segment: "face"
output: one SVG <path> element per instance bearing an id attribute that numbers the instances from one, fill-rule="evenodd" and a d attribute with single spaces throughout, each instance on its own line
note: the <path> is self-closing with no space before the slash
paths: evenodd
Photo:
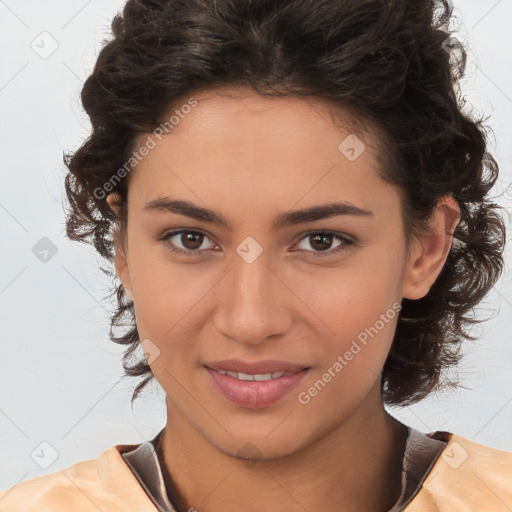
<path id="1" fill-rule="evenodd" d="M 332 123 L 322 102 L 290 98 L 264 98 L 250 91 L 225 89 L 223 95 L 211 91 L 194 95 L 197 104 L 181 117 L 170 135 L 141 139 L 151 148 L 129 176 L 128 221 L 124 250 L 117 250 L 116 267 L 120 277 L 133 296 L 140 339 L 144 341 L 152 371 L 168 397 L 168 413 L 223 452 L 234 454 L 249 442 L 255 445 L 263 458 L 292 453 L 339 428 L 369 396 L 380 396 L 380 373 L 393 340 L 400 301 L 412 284 L 411 261 L 406 254 L 399 190 L 379 178 L 372 148 L 377 141 L 369 134 L 357 137 Z"/>

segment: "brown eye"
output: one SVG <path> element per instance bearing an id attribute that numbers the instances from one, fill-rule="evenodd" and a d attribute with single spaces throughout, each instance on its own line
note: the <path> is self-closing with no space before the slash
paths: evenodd
<path id="1" fill-rule="evenodd" d="M 310 243 L 313 248 L 317 250 L 322 251 L 329 249 L 332 244 L 333 240 L 333 235 L 318 234 L 311 237 L 311 242 Z"/>
<path id="2" fill-rule="evenodd" d="M 346 237 L 339 233 L 323 232 L 307 233 L 297 246 L 301 251 L 311 253 L 312 256 L 327 256 L 336 254 L 349 248 L 354 242 Z M 337 240 L 337 243 L 334 250 L 329 250 Z M 309 240 L 309 242 L 305 244 L 302 242 Z"/>
<path id="3" fill-rule="evenodd" d="M 197 250 L 201 245 L 203 241 L 204 237 L 203 235 L 198 233 L 191 232 L 180 233 L 179 238 L 180 242 L 184 245 L 185 249 L 193 250 Z"/>
<path id="4" fill-rule="evenodd" d="M 190 256 L 202 254 L 205 251 L 214 247 L 213 243 L 206 247 L 199 249 L 203 244 L 205 240 L 209 240 L 208 236 L 204 233 L 196 231 L 182 230 L 166 234 L 160 240 L 162 241 L 169 247 L 171 251 Z"/>

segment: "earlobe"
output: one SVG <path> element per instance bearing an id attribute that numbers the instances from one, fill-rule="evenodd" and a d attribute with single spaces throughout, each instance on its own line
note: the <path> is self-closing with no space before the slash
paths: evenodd
<path id="1" fill-rule="evenodd" d="M 131 283 L 130 276 L 127 259 L 123 248 L 119 243 L 115 243 L 115 250 L 114 263 L 117 275 L 118 275 L 125 289 L 125 292 L 129 299 L 133 299 L 131 288 Z"/>
<path id="2" fill-rule="evenodd" d="M 114 229 L 114 247 L 115 249 L 114 264 L 116 272 L 124 286 L 126 295 L 131 299 L 133 299 L 131 288 L 131 283 L 127 260 L 124 247 L 123 247 L 121 234 L 119 231 L 119 226 L 116 222 Z M 107 201 L 111 209 L 118 215 L 119 210 L 119 194 L 113 193 L 107 196 Z"/>
<path id="3" fill-rule="evenodd" d="M 122 250 L 120 250 L 116 247 L 115 257 L 114 260 L 116 271 L 122 283 L 125 290 L 125 293 L 129 299 L 133 299 L 130 276 L 127 261 L 125 256 Z"/>
<path id="4" fill-rule="evenodd" d="M 443 197 L 438 203 L 429 221 L 429 230 L 413 242 L 408 261 L 404 280 L 402 293 L 404 298 L 415 300 L 422 298 L 427 294 L 441 272 L 452 246 L 453 238 L 453 233 L 460 219 L 460 210 L 456 201 L 450 197 Z"/>

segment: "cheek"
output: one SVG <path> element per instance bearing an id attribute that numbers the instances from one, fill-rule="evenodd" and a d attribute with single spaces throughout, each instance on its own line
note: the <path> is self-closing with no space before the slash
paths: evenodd
<path id="1" fill-rule="evenodd" d="M 327 416 L 334 421 L 341 416 L 348 414 L 359 404 L 376 384 L 392 344 L 400 309 L 400 301 L 391 301 L 387 288 L 379 289 L 372 287 L 372 293 L 364 293 L 360 290 L 353 294 L 344 291 L 331 295 L 319 294 L 317 306 L 323 321 L 330 327 L 323 329 L 318 351 L 320 363 L 300 391 L 303 394 L 297 397 L 301 404 L 306 404 L 311 415 Z"/>
<path id="2" fill-rule="evenodd" d="M 135 311 L 140 340 L 150 339 L 156 346 L 157 358 L 150 362 L 151 369 L 156 380 L 169 396 L 179 396 L 183 391 L 182 386 L 190 387 L 188 376 L 190 364 L 200 360 L 199 345 L 192 341 L 199 338 L 203 313 L 203 302 L 213 285 L 194 276 L 193 264 L 184 271 L 180 271 L 168 262 L 164 264 L 154 264 L 143 269 L 145 259 L 143 258 L 137 274 L 137 282 L 132 285 L 138 291 L 135 303 Z"/>
<path id="3" fill-rule="evenodd" d="M 327 339 L 331 340 L 332 348 L 342 340 L 350 340 L 354 339 L 378 322 L 379 331 L 383 331 L 383 337 L 393 336 L 389 326 L 390 322 L 396 315 L 396 303 L 401 301 L 400 289 L 401 285 L 400 258 L 396 251 L 390 250 L 387 254 L 383 247 L 377 251 L 373 246 L 346 259 L 343 264 L 335 268 L 311 270 L 300 274 L 300 279 L 296 278 L 291 286 L 306 304 L 305 314 L 310 311 L 309 316 L 323 335 L 327 335 Z M 387 313 L 385 326 L 379 319 Z M 291 275 L 288 279 L 294 279 Z"/>
<path id="4" fill-rule="evenodd" d="M 334 415 L 341 413 L 339 408 L 348 410 L 364 398 L 378 377 L 391 347 L 399 314 L 401 298 L 400 291 L 400 255 L 391 248 L 381 248 L 378 252 L 374 248 L 360 253 L 344 265 L 324 273 L 317 272 L 296 284 L 302 297 L 307 297 L 306 303 L 313 313 L 317 337 L 322 341 L 318 343 L 319 367 L 311 376 L 304 391 L 319 410 L 331 404 L 339 404 L 331 410 Z"/>
<path id="5" fill-rule="evenodd" d="M 135 309 L 140 339 L 149 338 L 159 345 L 165 344 L 166 349 L 172 342 L 174 350 L 179 350 L 180 341 L 190 339 L 190 333 L 185 333 L 184 329 L 198 328 L 199 322 L 190 320 L 196 320 L 200 314 L 202 302 L 207 298 L 209 292 L 213 289 L 218 278 L 209 274 L 198 272 L 196 265 L 176 265 L 169 261 L 161 249 L 152 250 L 153 254 L 142 250 L 135 250 L 131 255 L 132 286 L 136 293 Z"/>

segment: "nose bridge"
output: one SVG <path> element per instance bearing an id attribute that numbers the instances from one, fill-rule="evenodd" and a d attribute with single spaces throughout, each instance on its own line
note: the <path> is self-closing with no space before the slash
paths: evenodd
<path id="1" fill-rule="evenodd" d="M 279 281 L 270 266 L 270 260 L 263 251 L 253 260 L 237 254 L 233 256 L 233 265 L 221 289 L 221 294 L 216 313 L 218 330 L 227 336 L 241 343 L 252 344 L 262 341 L 269 336 L 283 333 L 287 327 L 285 308 Z"/>

